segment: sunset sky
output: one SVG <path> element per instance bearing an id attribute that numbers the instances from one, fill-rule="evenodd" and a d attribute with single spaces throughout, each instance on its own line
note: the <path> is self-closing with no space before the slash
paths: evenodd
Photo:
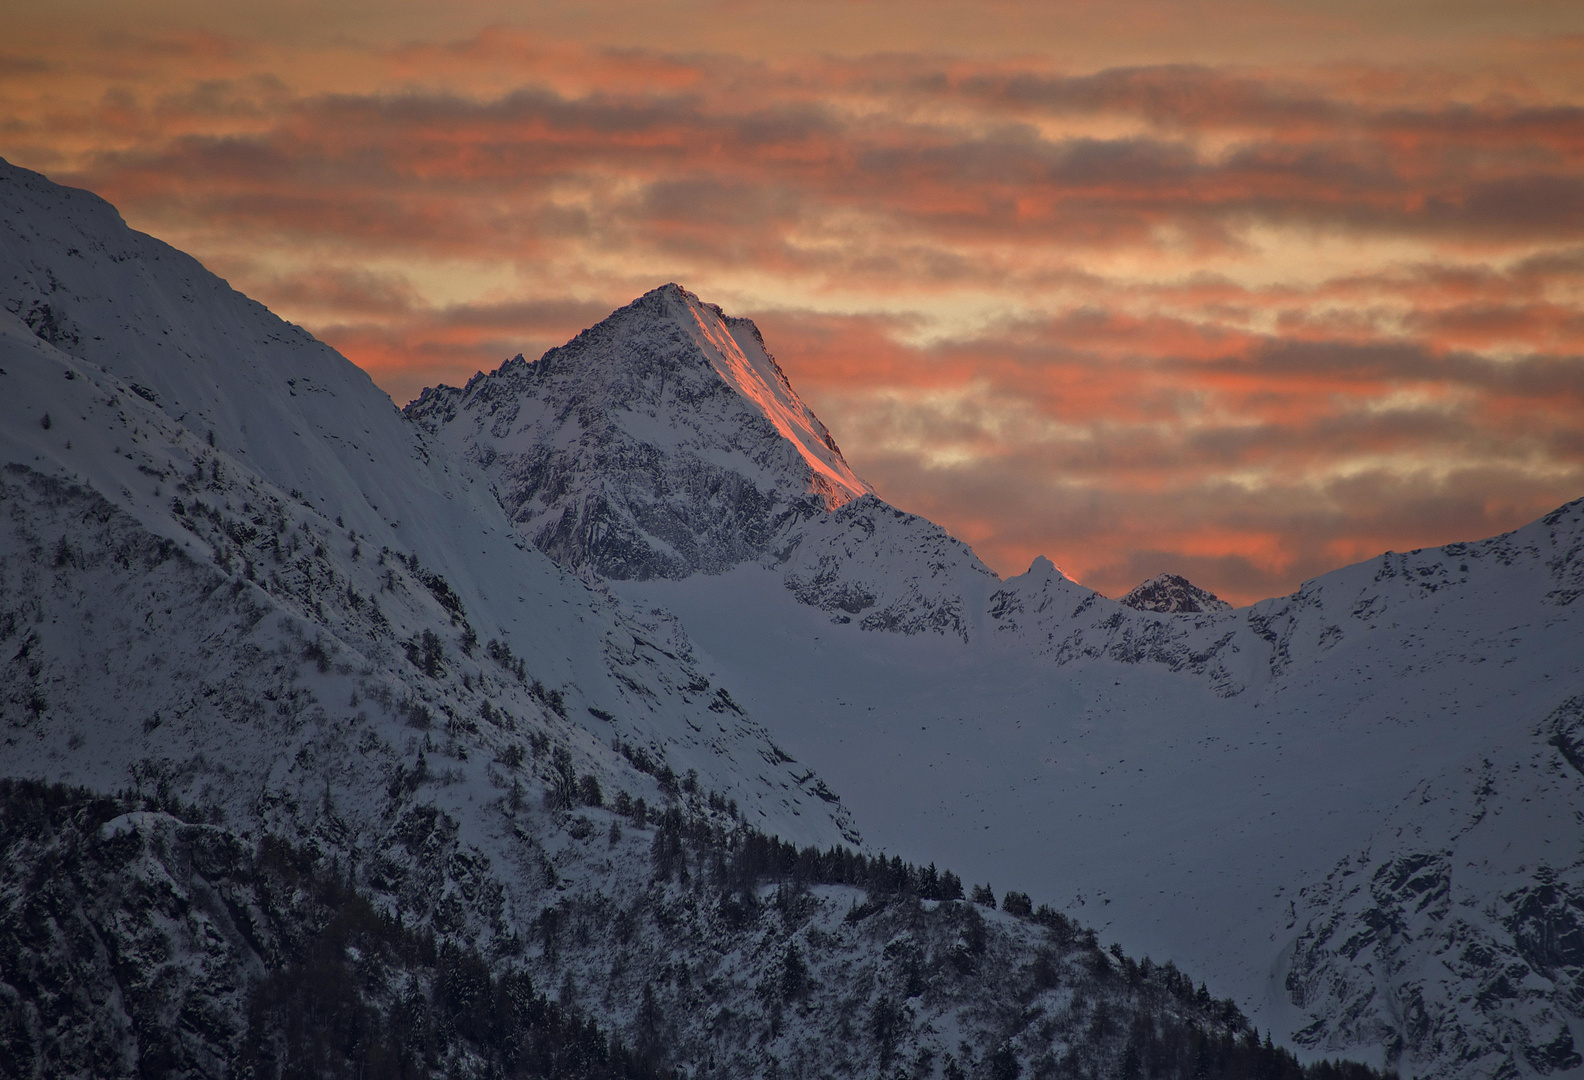
<path id="1" fill-rule="evenodd" d="M 265 4 L 56 1 L 9 11 L 0 56 L 0 157 L 110 198 L 133 226 L 165 239 L 363 365 L 396 400 L 559 343 L 642 292 L 673 279 L 732 313 L 753 316 L 796 387 L 831 428 L 853 467 L 890 502 L 940 521 L 1005 576 L 1045 553 L 1074 578 L 1113 596 L 1155 572 L 1177 572 L 1237 603 L 1290 591 L 1307 577 L 1378 553 L 1496 534 L 1584 494 L 1584 2 L 1113 0 L 517 3 L 335 0 Z"/>

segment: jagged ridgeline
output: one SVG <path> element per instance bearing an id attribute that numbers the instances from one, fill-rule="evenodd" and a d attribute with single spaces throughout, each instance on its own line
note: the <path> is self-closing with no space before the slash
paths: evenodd
<path id="1" fill-rule="evenodd" d="M 610 829 L 650 833 L 647 887 L 625 906 L 598 895 L 567 898 L 540 913 L 528 937 L 497 942 L 491 951 L 428 920 L 409 920 L 359 883 L 356 868 L 314 844 L 268 835 L 255 842 L 210 821 L 210 815 L 169 796 L 111 796 L 37 782 L 0 781 L 0 1068 L 6 1076 L 489 1077 L 641 1078 L 766 1075 L 1233 1077 L 1278 1080 L 1370 1080 L 1380 1074 L 1353 1063 L 1300 1064 L 1169 963 L 1136 962 L 1050 909 L 1008 892 L 1001 917 L 987 885 L 966 903 L 955 875 L 841 849 L 798 848 L 741 826 L 730 828 L 673 807 L 652 816 L 633 801 Z M 611 964 L 643 972 L 635 1009 L 615 1024 L 579 1002 L 611 991 L 599 978 Z"/>

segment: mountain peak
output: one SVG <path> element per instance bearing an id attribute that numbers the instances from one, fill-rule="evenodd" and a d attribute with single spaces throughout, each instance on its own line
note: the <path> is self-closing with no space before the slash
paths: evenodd
<path id="1" fill-rule="evenodd" d="M 1140 584 L 1118 600 L 1120 604 L 1141 611 L 1178 614 L 1215 612 L 1231 610 L 1231 605 L 1221 600 L 1213 594 L 1194 585 L 1183 576 L 1172 574 L 1160 574 Z"/>
<path id="2" fill-rule="evenodd" d="M 684 345 L 667 353 L 660 367 L 706 367 L 758 412 L 795 451 L 809 469 L 808 488 L 831 511 L 872 490 L 852 472 L 830 432 L 794 389 L 751 318 L 734 317 L 671 281 L 616 310 L 560 348 L 552 348 L 538 363 L 559 367 L 571 359 L 607 367 L 606 378 L 599 378 L 607 391 L 625 375 L 654 375 L 655 344 Z M 660 371 L 657 382 L 644 382 L 662 398 L 669 378 L 682 373 Z"/>
<path id="3" fill-rule="evenodd" d="M 683 577 L 698 571 L 718 572 L 762 553 L 787 524 L 839 508 L 872 490 L 850 469 L 830 433 L 793 389 L 752 320 L 727 315 L 674 282 L 653 289 L 532 363 L 516 359 L 460 388 L 429 389 L 406 410 L 408 417 L 480 462 L 496 480 L 508 510 L 526 537 L 565 566 L 589 565 L 609 578 Z"/>

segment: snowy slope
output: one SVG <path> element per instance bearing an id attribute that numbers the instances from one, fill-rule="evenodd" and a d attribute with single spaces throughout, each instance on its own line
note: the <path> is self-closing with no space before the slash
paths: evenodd
<path id="1" fill-rule="evenodd" d="M 669 627 L 624 616 L 580 583 L 560 577 L 561 597 L 535 611 L 533 628 L 482 641 L 450 578 L 410 554 L 344 529 L 180 428 L 110 375 L 79 366 L 17 327 L 0 336 L 8 523 L 0 636 L 17 643 L 6 672 L 7 769 L 114 790 L 145 768 L 181 774 L 184 799 L 205 788 L 244 820 L 275 798 L 313 802 L 342 769 L 351 768 L 365 789 L 383 786 L 389 767 L 411 767 L 432 726 L 454 740 L 463 733 L 494 758 L 532 744 L 536 729 L 571 751 L 578 770 L 655 789 L 606 744 L 613 735 L 738 800 L 750 816 L 811 840 L 838 839 L 844 817 L 817 780 L 807 775 L 685 661 L 686 643 Z M 560 683 L 533 633 L 549 629 L 588 653 L 583 670 L 606 669 L 587 683 Z M 260 722 L 260 701 L 278 701 L 286 732 Z M 360 772 L 344 743 L 370 722 Z M 321 750 L 293 759 L 291 748 L 318 740 L 339 748 L 327 762 Z M 535 560 L 514 549 L 499 569 Z"/>
<path id="2" fill-rule="evenodd" d="M 1538 721 L 1584 687 L 1584 621 L 1576 604 L 1562 603 L 1576 577 L 1584 503 L 1575 503 L 1507 538 L 1384 558 L 1319 578 L 1293 596 L 1224 615 L 1161 615 L 1143 621 L 1042 566 L 1006 585 L 1022 608 L 1013 643 L 869 634 L 795 602 L 774 574 L 755 567 L 681 582 L 622 583 L 625 594 L 676 612 L 699 646 L 705 671 L 744 685 L 748 703 L 787 747 L 844 790 L 870 841 L 914 858 L 939 858 L 975 876 L 1061 905 L 1135 952 L 1175 958 L 1233 994 L 1258 1022 L 1290 1035 L 1303 1030 L 1315 1051 L 1384 1056 L 1400 1048 L 1399 1065 L 1412 1075 L 1487 1076 L 1492 1061 L 1465 1049 L 1500 1044 L 1523 1076 L 1556 1040 L 1555 1013 L 1578 1017 L 1568 983 L 1520 992 L 1534 999 L 1524 1008 L 1487 990 L 1493 974 L 1471 963 L 1429 1008 L 1437 1025 L 1462 1031 L 1458 1045 L 1417 1040 L 1395 997 L 1338 989 L 1334 996 L 1292 986 L 1373 986 L 1381 965 L 1370 951 L 1326 953 L 1372 925 L 1368 906 L 1321 907 L 1325 879 L 1341 861 L 1372 845 L 1377 863 L 1414 856 L 1416 839 L 1383 830 L 1383 819 L 1433 778 L 1458 773 L 1469 760 L 1529 758 Z M 1524 874 L 1547 872 L 1517 858 L 1506 877 L 1474 878 L 1470 902 L 1500 904 Z M 1442 969 L 1439 949 L 1394 951 L 1393 980 L 1427 979 Z M 1432 807 L 1444 832 L 1475 811 L 1452 790 Z M 1576 853 L 1584 836 L 1576 814 L 1557 814 L 1553 845 Z M 1504 844 L 1531 827 L 1510 817 L 1489 827 Z M 1538 796 L 1525 772 L 1509 778 L 1515 802 Z M 1295 982 L 1286 981 L 1298 941 L 1312 939 Z M 1502 937 L 1508 950 L 1520 948 L 1517 924 Z M 1484 1007 L 1464 1009 L 1458 997 L 1483 995 Z"/>
<path id="3" fill-rule="evenodd" d="M 679 774 L 695 768 L 708 788 L 734 795 L 777 831 L 811 840 L 837 838 L 851 825 L 818 780 L 788 762 L 751 720 L 720 705 L 689 665 L 687 641 L 669 624 L 622 611 L 612 599 L 565 575 L 518 539 L 486 484 L 473 470 L 430 446 L 356 366 L 215 278 L 189 257 L 129 229 L 104 201 L 7 165 L 0 169 L 0 323 L 4 323 L 7 458 L 45 476 L 67 477 L 101 494 L 156 536 L 181 537 L 184 551 L 233 572 L 244 570 L 243 536 L 260 534 L 258 499 L 278 501 L 281 529 L 298 520 L 299 537 L 329 566 L 322 581 L 346 580 L 365 591 L 395 568 L 366 565 L 384 550 L 411 562 L 408 578 L 443 583 L 446 648 L 456 648 L 460 621 L 482 647 L 492 639 L 524 661 L 533 680 L 564 695 L 562 709 L 590 730 L 579 738 L 602 745 L 615 736 L 649 747 Z M 174 512 L 170 486 L 202 465 L 227 488 L 266 493 L 231 497 L 224 539 L 200 545 L 182 531 L 194 518 Z M 391 632 L 415 634 L 425 628 L 416 616 Z M 46 430 L 39 425 L 46 410 L 55 422 Z"/>
<path id="4" fill-rule="evenodd" d="M 892 507 L 870 494 L 792 528 L 760 563 L 779 572 L 784 587 L 801 603 L 828 614 L 835 623 L 853 622 L 864 630 L 911 635 L 944 635 L 967 642 L 981 633 L 984 594 L 998 579 L 965 545 L 928 520 Z"/>
<path id="5" fill-rule="evenodd" d="M 1309 581 L 1297 593 L 1236 611 L 1180 578 L 1155 579 L 1116 602 L 1068 579 L 1045 558 L 1003 583 L 941 528 L 865 494 L 840 506 L 756 519 L 755 532 L 727 513 L 661 574 L 614 565 L 612 587 L 638 604 L 672 611 L 700 647 L 705 673 L 731 682 L 785 744 L 846 792 L 872 843 L 921 859 L 936 858 L 1057 903 L 1114 933 L 1125 946 L 1205 969 L 1263 1022 L 1319 1051 L 1369 1055 L 1424 1075 L 1547 1074 L 1572 1067 L 1558 1017 L 1582 1016 L 1566 979 L 1507 993 L 1469 961 L 1417 1013 L 1401 1007 L 1402 987 L 1440 977 L 1445 949 L 1391 947 L 1390 962 L 1341 942 L 1364 940 L 1379 913 L 1330 881 L 1336 867 L 1368 847 L 1378 862 L 1418 858 L 1403 828 L 1381 837 L 1385 816 L 1436 778 L 1458 775 L 1470 760 L 1524 758 L 1536 724 L 1584 686 L 1584 504 L 1576 502 L 1509 536 L 1380 558 Z M 606 412 L 604 426 L 576 428 L 577 456 L 559 455 L 554 491 L 600 491 L 617 501 L 690 471 L 690 440 L 727 442 L 736 454 L 713 490 L 757 488 L 761 475 L 744 462 L 797 456 L 774 423 L 721 412 L 715 395 L 691 413 L 683 396 L 663 409 Z M 522 463 L 565 442 L 567 426 L 517 418 L 567 412 L 517 361 L 458 390 L 434 391 L 412 412 L 485 468 L 503 491 L 524 490 Z M 1483 905 L 1543 884 L 1523 861 L 1466 883 L 1468 903 Z M 614 347 L 597 354 L 607 378 L 622 383 L 649 361 Z M 1491 956 L 1522 948 L 1520 923 L 1495 918 Z M 1444 830 L 1471 811 L 1466 798 L 1447 793 L 1434 804 Z M 535 516 L 517 515 L 525 536 L 562 558 Z M 708 352 L 689 337 L 647 329 L 695 351 L 693 368 L 706 371 Z M 1559 844 L 1579 846 L 1578 820 L 1558 815 Z M 644 470 L 611 470 L 608 441 Z M 510 432 L 512 461 L 495 449 Z"/>
<path id="6" fill-rule="evenodd" d="M 1124 1059 L 1137 1021 L 1172 1038 L 1180 1056 L 1191 1032 L 1249 1034 L 1218 1002 L 1201 1001 L 1175 969 L 1131 970 L 1071 927 L 839 885 L 735 877 L 722 858 L 740 853 L 741 831 L 713 798 L 626 766 L 522 685 L 508 665 L 447 650 L 438 671 L 400 657 L 382 626 L 454 629 L 430 587 L 391 554 L 384 588 L 372 552 L 360 570 L 333 555 L 341 537 L 222 458 L 164 476 L 192 527 L 186 540 L 154 535 L 94 489 L 12 462 L 0 491 L 0 594 L 7 598 L 4 726 L 7 770 L 131 789 L 180 815 L 133 811 L 54 848 L 15 843 L 37 817 L 0 818 L 0 1008 L 4 1061 L 44 1065 L 15 1075 L 145 1076 L 173 1045 L 194 1075 L 222 1077 L 250 1022 L 251 976 L 281 963 L 276 951 L 308 889 L 261 896 L 260 834 L 281 838 L 337 886 L 353 875 L 398 926 L 436 935 L 442 948 L 480 953 L 663 1062 L 739 1076 L 805 1073 L 839 1060 L 844 1071 L 877 1077 L 888 1061 L 1080 1063 L 1108 1072 Z M 442 992 L 347 948 L 356 992 L 388 1001 Z M 131 413 L 127 428 L 146 436 L 126 471 L 135 485 L 158 473 L 159 418 Z M 69 389 L 50 403 L 89 410 L 115 385 L 41 368 Z M 24 394 L 28 412 L 5 414 L 7 432 L 23 432 L 39 397 Z M 590 777 L 603 787 L 607 806 L 581 805 Z M 570 776 L 580 779 L 572 803 L 554 799 Z M 458 1063 L 468 1073 L 487 1071 L 476 1054 Z M 635 793 L 657 816 L 622 806 Z M 6 379 L 28 358 L 9 352 Z M 314 957 L 317 981 L 336 956 Z M 185 554 L 207 542 L 218 559 Z"/>

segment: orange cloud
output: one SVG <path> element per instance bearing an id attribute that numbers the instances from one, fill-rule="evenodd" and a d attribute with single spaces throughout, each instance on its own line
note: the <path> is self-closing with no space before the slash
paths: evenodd
<path id="1" fill-rule="evenodd" d="M 1090 69 L 963 50 L 787 56 L 760 47 L 687 51 L 500 27 L 397 43 L 341 38 L 314 45 L 229 30 L 128 32 L 86 43 L 44 39 L 0 64 L 0 153 L 111 197 L 133 222 L 179 243 L 370 370 L 397 398 L 557 344 L 643 290 L 672 279 L 760 322 L 772 350 L 837 435 L 854 466 L 893 501 L 953 527 L 1004 573 L 1042 552 L 1093 585 L 1115 593 L 1160 570 L 1184 572 L 1232 599 L 1251 600 L 1354 557 L 1511 528 L 1584 490 L 1584 90 L 1561 77 L 1573 52 L 1552 40 L 1525 54 L 1514 39 L 1459 45 L 1499 65 L 1304 64 L 1114 63 Z"/>

